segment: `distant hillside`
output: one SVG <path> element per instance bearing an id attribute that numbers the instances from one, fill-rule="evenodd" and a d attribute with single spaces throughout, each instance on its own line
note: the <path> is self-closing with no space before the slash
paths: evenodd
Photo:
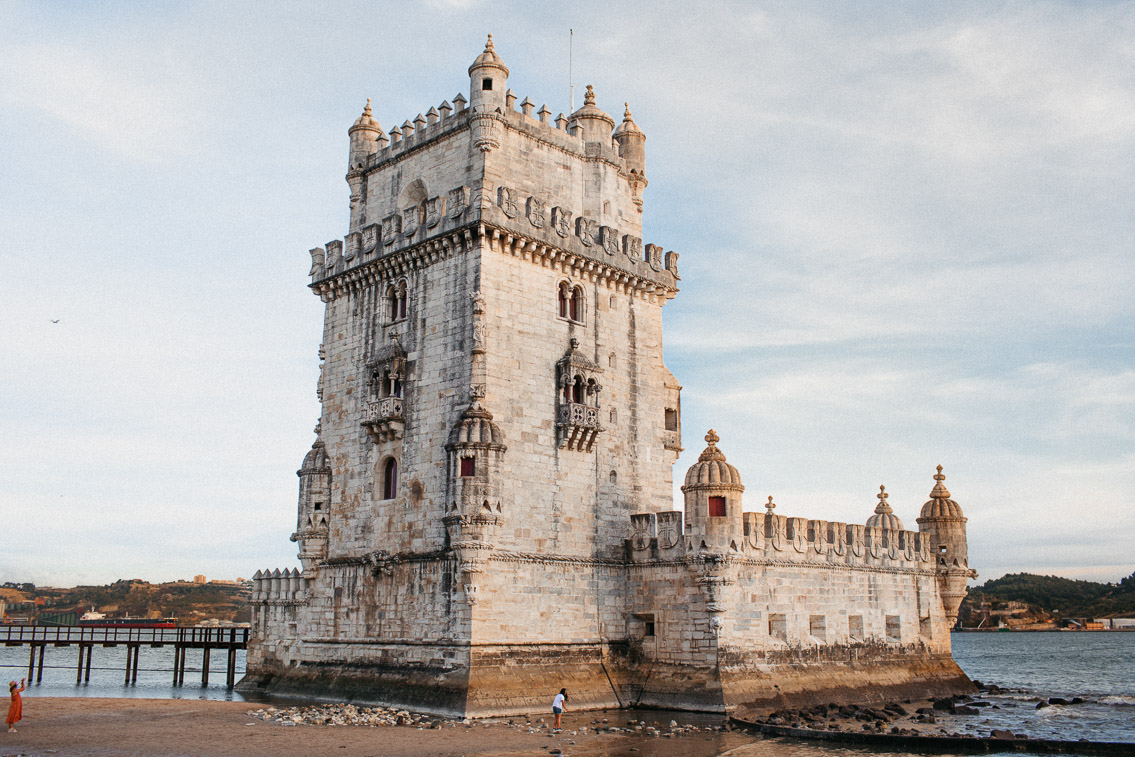
<path id="1" fill-rule="evenodd" d="M 152 618 L 177 617 L 182 624 L 193 624 L 213 619 L 236 622 L 250 621 L 250 589 L 234 584 L 181 582 L 154 584 L 134 579 L 117 581 L 107 586 L 83 586 L 68 588 L 35 587 L 24 583 L 19 591 L 8 590 L 8 614 L 36 618 L 42 614 L 58 615 L 74 611 L 80 615 L 92 609 L 109 617 L 129 617 Z"/>
<path id="2" fill-rule="evenodd" d="M 1015 573 L 991 580 L 970 590 L 963 607 L 963 625 L 970 625 L 968 619 L 981 615 L 981 605 L 987 603 L 994 611 L 1004 612 L 1007 607 L 1022 617 L 1034 622 L 1056 617 L 1093 618 L 1135 614 L 1135 573 L 1116 583 L 1101 583 L 1025 573 Z M 1027 611 L 1019 606 L 1028 605 Z"/>

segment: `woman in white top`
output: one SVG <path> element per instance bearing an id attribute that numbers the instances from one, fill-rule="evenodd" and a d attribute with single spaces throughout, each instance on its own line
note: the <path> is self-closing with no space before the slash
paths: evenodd
<path id="1" fill-rule="evenodd" d="M 566 688 L 562 688 L 559 693 L 555 696 L 552 707 L 554 718 L 554 729 L 561 729 L 561 718 L 562 714 L 566 709 L 565 703 L 567 699 Z"/>

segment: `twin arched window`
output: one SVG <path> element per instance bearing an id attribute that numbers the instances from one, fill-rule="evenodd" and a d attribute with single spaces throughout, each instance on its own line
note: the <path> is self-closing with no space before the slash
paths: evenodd
<path id="1" fill-rule="evenodd" d="M 565 402 L 572 402 L 581 404 L 584 402 L 585 390 L 585 385 L 582 377 L 577 375 L 572 382 L 566 383 L 563 387 L 563 398 Z"/>
<path id="2" fill-rule="evenodd" d="M 383 499 L 389 500 L 396 498 L 398 491 L 398 463 L 396 459 L 392 457 L 387 459 L 384 467 L 383 480 Z"/>
<path id="3" fill-rule="evenodd" d="M 579 285 L 572 286 L 568 281 L 562 281 L 558 288 L 558 316 L 581 324 L 583 317 L 583 290 Z"/>
<path id="4" fill-rule="evenodd" d="M 405 319 L 407 315 L 407 285 L 405 280 L 401 280 L 397 285 L 391 285 L 387 290 L 386 297 L 388 321 L 392 322 Z"/>

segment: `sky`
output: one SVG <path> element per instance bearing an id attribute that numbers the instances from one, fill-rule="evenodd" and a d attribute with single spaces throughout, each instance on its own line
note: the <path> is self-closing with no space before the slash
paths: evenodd
<path id="1" fill-rule="evenodd" d="M 1135 43 L 1135 4 L 1102 2 L 577 2 L 549 4 L 460 0 L 395 3 L 310 2 L 42 3 L 2 0 L 0 15 L 0 458 L 0 580 L 64 586 L 114 581 L 248 577 L 258 569 L 295 566 L 296 471 L 313 438 L 323 304 L 307 290 L 308 249 L 345 235 L 349 219 L 346 132 L 368 98 L 386 130 L 468 90 L 467 69 L 491 31 L 517 97 L 569 112 L 569 29 L 577 106 L 585 84 L 594 84 L 599 106 L 618 117 L 626 100 L 647 137 L 644 239 L 680 253 L 681 293 L 663 308 L 666 363 L 681 381 L 684 453 L 674 469 L 676 489 L 711 426 L 744 481 L 746 510 L 775 497 L 778 514 L 861 523 L 872 513 L 882 483 L 897 514 L 912 531 L 938 464 L 968 519 L 970 563 L 986 579 L 1023 571 L 1111 582 L 1135 571 Z"/>

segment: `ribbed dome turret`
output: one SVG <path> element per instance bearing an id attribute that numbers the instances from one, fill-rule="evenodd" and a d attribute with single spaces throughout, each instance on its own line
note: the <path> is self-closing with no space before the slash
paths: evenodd
<path id="1" fill-rule="evenodd" d="M 959 504 L 951 499 L 950 493 L 944 484 L 945 477 L 942 473 L 943 468 L 939 464 L 935 477 L 936 483 L 930 494 L 931 499 L 923 505 L 918 521 L 921 523 L 924 519 L 965 519 Z"/>
<path id="2" fill-rule="evenodd" d="M 492 414 L 475 401 L 462 414 L 461 418 L 451 431 L 451 444 L 458 445 L 488 445 L 496 447 L 503 447 L 504 438 L 498 426 L 494 423 Z"/>
<path id="3" fill-rule="evenodd" d="M 370 99 L 368 98 L 366 104 L 362 113 L 349 130 L 349 134 L 359 130 L 366 130 L 373 131 L 377 133 L 382 131 L 380 124 L 373 116 Z"/>
<path id="4" fill-rule="evenodd" d="M 726 462 L 726 457 L 715 445 L 721 439 L 712 428 L 705 437 L 708 444 L 707 448 L 700 454 L 698 462 L 693 465 L 688 469 L 685 479 L 685 487 L 698 486 L 712 486 L 739 487 L 743 489 L 741 478 L 739 473 L 735 467 Z"/>
<path id="5" fill-rule="evenodd" d="M 301 475 L 320 473 L 330 473 L 331 465 L 324 444 L 321 439 L 317 438 L 311 449 L 305 456 L 301 468 L 297 473 Z"/>
<path id="6" fill-rule="evenodd" d="M 592 85 L 587 85 L 584 105 L 571 114 L 571 120 L 583 131 L 583 138 L 585 142 L 598 142 L 610 144 L 613 130 L 615 123 L 614 118 L 595 105 L 595 94 Z"/>
<path id="7" fill-rule="evenodd" d="M 879 500 L 873 515 L 868 518 L 865 526 L 899 531 L 903 530 L 903 526 L 902 522 L 893 512 L 887 501 L 888 495 L 885 491 L 885 486 L 881 485 L 879 494 L 876 495 Z"/>
<path id="8" fill-rule="evenodd" d="M 475 60 L 471 65 L 467 71 L 471 77 L 476 69 L 493 68 L 500 70 L 506 78 L 509 74 L 509 70 L 495 50 L 492 37 L 489 33 L 484 50 Z"/>

